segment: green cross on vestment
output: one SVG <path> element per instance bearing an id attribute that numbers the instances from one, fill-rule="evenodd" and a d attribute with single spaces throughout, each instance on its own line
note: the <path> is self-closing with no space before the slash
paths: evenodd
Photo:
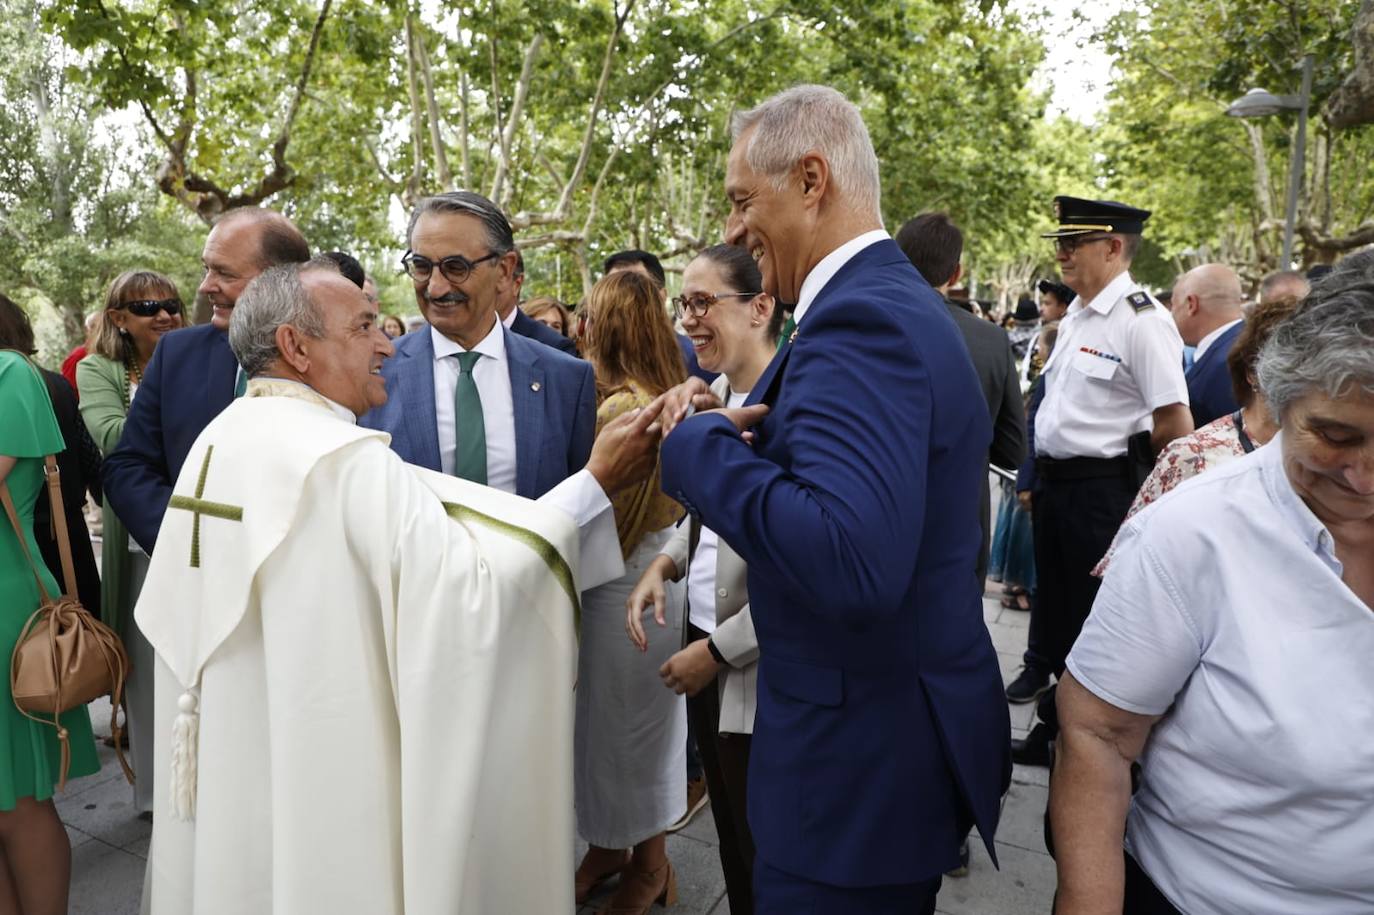
<path id="1" fill-rule="evenodd" d="M 173 494 L 168 507 L 191 511 L 193 515 L 193 527 L 191 544 L 190 567 L 200 568 L 199 534 L 201 514 L 232 521 L 242 521 L 243 511 L 241 507 L 216 502 L 208 501 L 202 499 L 209 467 L 214 446 L 208 446 L 198 478 L 194 497 Z"/>

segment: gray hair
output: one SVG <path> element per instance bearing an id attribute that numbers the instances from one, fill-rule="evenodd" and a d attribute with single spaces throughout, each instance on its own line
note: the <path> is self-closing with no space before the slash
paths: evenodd
<path id="1" fill-rule="evenodd" d="M 276 339 L 277 327 L 291 325 L 309 338 L 322 338 L 326 332 L 324 316 L 301 281 L 306 271 L 319 270 L 341 275 L 337 264 L 328 258 L 316 257 L 304 263 L 280 265 L 268 268 L 248 283 L 232 311 L 229 330 L 229 343 L 239 363 L 250 378 L 261 376 L 279 357 Z"/>
<path id="2" fill-rule="evenodd" d="M 457 213 L 476 217 L 483 225 L 488 246 L 493 253 L 502 255 L 514 249 L 515 245 L 511 226 L 502 210 L 486 197 L 470 191 L 451 191 L 423 198 L 417 203 L 410 217 L 406 235 L 407 247 L 411 247 L 414 229 L 420 217 L 428 213 Z"/>
<path id="3" fill-rule="evenodd" d="M 753 129 L 745 154 L 746 161 L 754 171 L 771 178 L 775 190 L 782 190 L 791 171 L 807 153 L 817 152 L 827 160 L 835 186 L 853 207 L 881 222 L 879 168 L 870 137 L 858 108 L 834 88 L 818 85 L 798 85 L 775 95 L 754 108 L 734 115 L 731 123 L 732 139 L 738 140 L 741 135 Z"/>
<path id="4" fill-rule="evenodd" d="M 1374 396 L 1374 258 L 1354 257 L 1323 279 L 1299 305 L 1295 314 L 1277 327 L 1259 355 L 1256 368 L 1261 393 L 1281 423 L 1292 403 L 1315 390 L 1335 400 L 1347 396 L 1356 388 Z"/>

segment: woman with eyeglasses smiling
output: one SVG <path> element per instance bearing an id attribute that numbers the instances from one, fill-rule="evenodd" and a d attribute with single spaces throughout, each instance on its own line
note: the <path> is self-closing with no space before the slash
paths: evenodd
<path id="1" fill-rule="evenodd" d="M 719 852 L 732 914 L 749 915 L 754 911 L 751 882 L 755 851 L 746 816 L 746 781 L 757 688 L 758 644 L 749 610 L 746 563 L 711 530 L 695 520 L 682 524 L 643 574 L 627 602 L 626 631 L 640 652 L 669 638 L 643 622 L 650 609 L 659 627 L 664 625 L 666 583 L 687 578 L 688 611 L 679 648 L 659 669 L 664 686 L 688 697 L 688 712 L 697 740 L 719 840 Z M 772 297 L 760 291 L 763 280 L 755 260 L 743 247 L 720 245 L 702 251 L 684 270 L 682 294 L 673 302 L 702 368 L 721 375 L 710 388 L 727 406 L 741 406 L 775 354 L 783 316 Z"/>
<path id="2" fill-rule="evenodd" d="M 183 306 L 174 281 L 153 271 L 125 271 L 110 284 L 89 353 L 76 367 L 82 419 L 105 458 L 119 442 L 130 406 L 158 342 L 165 333 L 183 327 Z M 104 622 L 116 630 L 129 652 L 132 670 L 126 683 L 124 708 L 134 770 L 142 774 L 153 773 L 152 650 L 135 626 L 132 611 L 150 560 L 129 535 L 107 500 L 103 506 L 101 615 Z M 141 815 L 152 811 L 153 777 L 139 777 L 134 787 L 136 808 Z"/>

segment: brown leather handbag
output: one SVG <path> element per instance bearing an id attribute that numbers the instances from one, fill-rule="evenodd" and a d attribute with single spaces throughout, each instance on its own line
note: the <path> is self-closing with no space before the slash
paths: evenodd
<path id="1" fill-rule="evenodd" d="M 45 457 L 45 474 L 67 593 L 51 598 L 36 567 L 7 484 L 0 481 L 0 497 L 32 571 L 41 596 L 41 604 L 24 625 L 14 647 L 11 664 L 11 690 L 16 707 L 25 717 L 56 728 L 62 755 L 58 791 L 64 788 L 70 765 L 69 735 L 58 715 L 108 694 L 112 697 L 111 731 L 119 761 L 131 785 L 135 777 L 122 752 L 118 713 L 130 662 L 118 635 L 83 608 L 76 596 L 75 577 L 55 457 Z"/>

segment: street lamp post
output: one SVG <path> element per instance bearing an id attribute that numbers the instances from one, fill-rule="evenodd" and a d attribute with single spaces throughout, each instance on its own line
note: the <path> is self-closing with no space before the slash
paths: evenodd
<path id="1" fill-rule="evenodd" d="M 1281 262 L 1282 269 L 1291 267 L 1297 211 L 1297 204 L 1305 167 L 1306 135 L 1314 60 L 1310 54 L 1303 59 L 1301 90 L 1299 95 L 1277 96 L 1262 89 L 1252 89 L 1226 109 L 1226 114 L 1235 117 L 1249 118 L 1270 116 L 1286 110 L 1295 110 L 1299 112 L 1297 139 L 1291 162 Z"/>

